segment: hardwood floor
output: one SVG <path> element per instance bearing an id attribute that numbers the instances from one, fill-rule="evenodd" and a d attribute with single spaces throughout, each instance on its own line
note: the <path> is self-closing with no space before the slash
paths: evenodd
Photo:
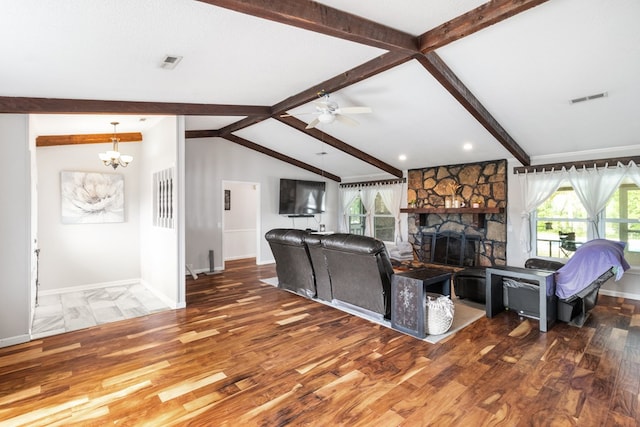
<path id="1" fill-rule="evenodd" d="M 503 313 L 492 319 L 482 318 L 442 343 L 430 344 L 259 282 L 276 274 L 273 266 L 254 266 L 254 260 L 228 262 L 225 273 L 187 281 L 188 308 L 165 312 L 72 332 L 0 349 L 0 425 L 101 425 L 312 426 L 417 426 L 421 425 L 588 426 L 638 425 L 640 421 L 640 302 L 603 296 L 584 327 L 578 328 L 559 323 L 546 334 L 539 332 L 537 322 L 519 319 L 514 313 Z"/>

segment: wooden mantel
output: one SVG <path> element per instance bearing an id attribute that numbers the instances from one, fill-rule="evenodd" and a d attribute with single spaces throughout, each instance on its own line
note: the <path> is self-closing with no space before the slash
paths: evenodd
<path id="1" fill-rule="evenodd" d="M 404 213 L 420 215 L 420 226 L 426 225 L 426 216 L 429 214 L 472 214 L 472 225 L 479 228 L 484 228 L 485 222 L 486 214 L 504 213 L 504 208 L 498 207 L 488 207 L 474 208 L 470 207 L 454 208 L 446 208 L 442 207 L 436 208 L 432 207 L 428 208 L 401 208 L 399 212 Z"/>

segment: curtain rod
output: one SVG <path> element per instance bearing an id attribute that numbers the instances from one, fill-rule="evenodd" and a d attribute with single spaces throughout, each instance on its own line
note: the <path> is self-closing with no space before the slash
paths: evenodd
<path id="1" fill-rule="evenodd" d="M 608 166 L 613 167 L 617 165 L 618 163 L 627 164 L 632 161 L 637 164 L 640 164 L 640 156 L 631 156 L 629 157 L 624 157 L 604 159 L 590 160 L 562 163 L 545 164 L 519 167 L 514 167 L 513 172 L 515 174 L 519 173 L 551 171 L 552 170 L 561 170 L 562 168 L 569 169 L 574 166 L 578 169 L 585 167 L 604 167 Z"/>
<path id="2" fill-rule="evenodd" d="M 363 186 L 383 185 L 392 184 L 401 184 L 406 182 L 406 178 L 402 178 L 398 179 L 381 180 L 373 181 L 367 181 L 347 183 L 340 184 L 340 188 L 345 188 Z"/>

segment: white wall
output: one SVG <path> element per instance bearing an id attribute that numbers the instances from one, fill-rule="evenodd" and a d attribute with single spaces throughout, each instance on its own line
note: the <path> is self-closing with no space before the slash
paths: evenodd
<path id="1" fill-rule="evenodd" d="M 0 140 L 5 160 L 0 170 L 0 204 L 4 207 L 0 212 L 0 347 L 29 341 L 30 317 L 30 300 L 29 295 L 31 276 L 30 272 L 31 246 L 30 224 L 31 220 L 30 201 L 31 197 L 30 182 L 30 161 L 28 138 L 28 119 L 26 115 L 0 115 Z"/>
<path id="2" fill-rule="evenodd" d="M 207 138 L 203 139 L 189 139 L 186 143 L 186 190 L 186 262 L 198 271 L 208 269 L 208 250 L 213 249 L 215 253 L 221 253 L 222 219 L 222 180 L 259 183 L 261 188 L 259 233 L 260 243 L 256 252 L 257 263 L 262 264 L 274 262 L 269 246 L 263 235 L 272 228 L 317 228 L 319 223 L 325 223 L 327 230 L 337 230 L 338 194 L 338 183 L 321 177 L 317 175 L 220 138 Z M 304 179 L 320 181 L 324 180 L 327 184 L 326 212 L 313 218 L 300 218 L 294 219 L 278 215 L 279 193 L 279 178 Z M 222 268 L 221 260 L 216 256 L 216 268 Z"/>
<path id="3" fill-rule="evenodd" d="M 48 291 L 73 287 L 98 286 L 102 284 L 136 282 L 140 279 L 140 242 L 139 238 L 140 216 L 139 206 L 140 194 L 141 143 L 120 143 L 120 151 L 134 156 L 134 161 L 126 168 L 113 169 L 102 164 L 97 154 L 111 149 L 111 143 L 102 144 L 70 145 L 36 148 L 38 183 L 38 232 L 40 252 L 40 291 Z M 96 172 L 121 174 L 124 178 L 125 210 L 125 221 L 121 223 L 89 224 L 62 224 L 61 219 L 61 198 L 60 175 L 62 171 Z"/>
<path id="4" fill-rule="evenodd" d="M 141 277 L 144 283 L 151 288 L 171 306 L 176 308 L 185 306 L 185 279 L 184 274 L 185 266 L 182 242 L 183 237 L 184 219 L 181 214 L 184 210 L 183 194 L 184 166 L 182 153 L 184 145 L 184 117 L 167 117 L 144 133 L 145 140 L 153 141 L 153 144 L 142 144 L 140 159 L 140 220 Z M 166 169 L 171 167 L 175 167 L 174 185 L 176 197 L 173 201 L 176 214 L 175 228 L 164 228 L 153 226 L 153 173 Z"/>

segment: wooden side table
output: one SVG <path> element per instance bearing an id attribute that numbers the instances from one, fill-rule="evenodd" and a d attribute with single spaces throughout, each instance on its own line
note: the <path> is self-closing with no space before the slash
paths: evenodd
<path id="1" fill-rule="evenodd" d="M 391 294 L 391 327 L 419 338 L 425 338 L 425 305 L 427 293 L 432 293 L 451 296 L 451 273 L 445 270 L 428 268 L 394 274 L 392 279 Z"/>

